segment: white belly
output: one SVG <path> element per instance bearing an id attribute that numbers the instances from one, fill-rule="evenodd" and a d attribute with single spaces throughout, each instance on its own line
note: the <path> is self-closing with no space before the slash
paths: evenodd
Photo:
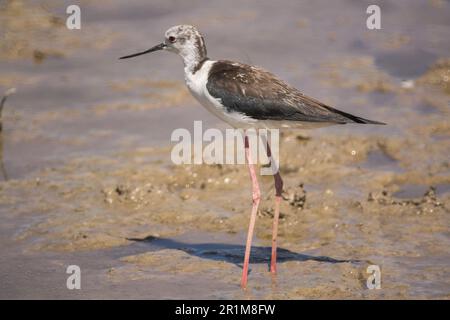
<path id="1" fill-rule="evenodd" d="M 194 74 L 185 70 L 185 78 L 186 84 L 191 93 L 199 102 L 204 107 L 213 114 L 233 127 L 246 129 L 251 128 L 266 128 L 270 129 L 275 128 L 281 129 L 286 128 L 295 128 L 310 129 L 332 125 L 331 123 L 327 123 L 292 121 L 261 120 L 257 120 L 249 117 L 237 112 L 228 112 L 225 107 L 221 104 L 221 100 L 215 98 L 209 94 L 206 85 L 207 84 L 209 71 L 212 65 L 215 61 L 208 60 L 203 64 L 201 69 L 200 69 Z"/>

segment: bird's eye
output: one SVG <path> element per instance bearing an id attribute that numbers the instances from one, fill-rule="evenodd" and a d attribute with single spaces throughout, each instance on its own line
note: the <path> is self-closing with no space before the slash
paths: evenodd
<path id="1" fill-rule="evenodd" d="M 168 40 L 172 43 L 174 43 L 176 40 L 177 39 L 173 36 L 169 36 Z"/>

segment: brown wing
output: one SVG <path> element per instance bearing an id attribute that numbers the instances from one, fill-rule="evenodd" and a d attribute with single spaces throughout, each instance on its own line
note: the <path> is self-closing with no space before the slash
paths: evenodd
<path id="1" fill-rule="evenodd" d="M 247 65 L 228 61 L 216 61 L 211 68 L 208 76 L 207 89 L 212 96 L 219 99 L 229 112 L 237 112 L 258 120 L 281 120 L 315 122 L 348 123 L 354 122 L 361 123 L 381 123 L 365 119 L 337 110 L 303 94 L 294 88 L 265 70 Z"/>

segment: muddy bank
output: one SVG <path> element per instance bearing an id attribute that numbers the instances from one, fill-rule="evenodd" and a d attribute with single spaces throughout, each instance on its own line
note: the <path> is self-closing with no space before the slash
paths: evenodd
<path id="1" fill-rule="evenodd" d="M 405 146 L 412 152 L 415 145 L 407 140 L 396 141 L 373 137 L 312 137 L 306 139 L 297 135 L 283 135 L 281 157 L 290 161 L 282 161 L 285 191 L 281 207 L 280 238 L 280 274 L 277 280 L 281 292 L 268 294 L 262 287 L 256 297 L 269 298 L 286 298 L 407 297 L 419 295 L 413 285 L 393 279 L 407 271 L 395 265 L 404 259 L 426 264 L 430 268 L 448 254 L 446 239 L 448 229 L 449 179 L 436 173 L 447 170 L 445 159 L 425 170 L 408 158 L 402 159 Z M 35 216 L 37 220 L 16 233 L 15 240 L 27 242 L 26 252 L 73 252 L 131 246 L 137 241 L 148 243 L 201 232 L 235 235 L 244 235 L 247 227 L 251 194 L 246 167 L 221 165 L 175 166 L 167 161 L 170 149 L 148 148 L 119 153 L 106 157 L 73 159 L 62 166 L 43 171 L 31 179 L 11 180 L 2 184 L 1 202 L 3 210 L 18 217 Z M 215 249 L 209 254 L 185 249 L 183 244 L 155 252 L 119 256 L 113 268 L 104 271 L 113 282 L 156 278 L 174 274 L 178 277 L 190 275 L 201 278 L 238 284 L 243 247 Z M 273 187 L 271 177 L 260 177 L 264 197 L 261 205 L 256 228 L 257 241 L 262 247 L 253 252 L 254 259 L 261 262 L 253 266 L 252 278 L 263 277 L 263 283 L 268 281 L 267 267 L 271 234 Z M 382 264 L 386 270 L 386 285 L 380 295 L 369 293 L 365 287 L 365 269 L 370 264 Z M 422 185 L 427 188 L 423 194 L 407 194 L 412 185 Z M 339 287 L 324 285 L 324 278 L 335 277 L 331 282 L 339 281 Z M 377 154 L 378 163 L 385 161 L 380 167 L 370 164 L 372 154 Z M 311 253 L 312 262 L 304 263 L 302 258 L 291 258 Z M 442 270 L 429 276 L 433 282 L 446 271 Z M 443 298 L 447 292 L 439 290 L 435 297 Z M 298 281 L 295 286 L 291 279 L 293 272 Z M 289 250 L 283 263 L 283 250 Z M 299 157 L 288 155 L 297 150 Z M 317 256 L 328 257 L 322 261 Z"/>

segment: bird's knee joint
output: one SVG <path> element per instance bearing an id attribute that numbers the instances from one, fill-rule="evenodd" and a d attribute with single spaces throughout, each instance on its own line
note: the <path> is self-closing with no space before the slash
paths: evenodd
<path id="1" fill-rule="evenodd" d="M 258 193 L 254 193 L 252 199 L 253 203 L 255 204 L 260 202 L 261 196 L 259 192 Z"/>

